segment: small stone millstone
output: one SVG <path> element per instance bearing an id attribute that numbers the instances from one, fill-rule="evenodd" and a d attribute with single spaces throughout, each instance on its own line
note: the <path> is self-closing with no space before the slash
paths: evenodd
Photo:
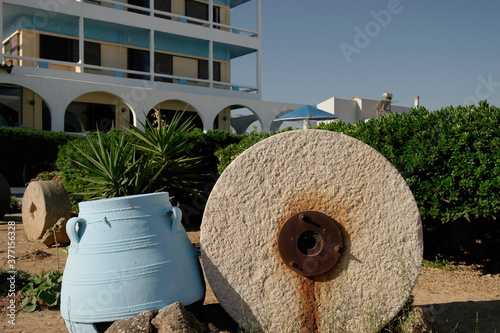
<path id="1" fill-rule="evenodd" d="M 62 218 L 68 220 L 71 216 L 71 204 L 67 193 L 63 185 L 57 181 L 32 181 L 27 187 L 24 194 L 22 208 L 22 218 L 26 235 L 29 240 L 39 240 L 44 236 L 47 230 L 51 228 Z M 64 224 L 59 229 L 57 242 L 65 244 L 69 244 L 69 239 L 66 233 Z"/>
<path id="2" fill-rule="evenodd" d="M 373 332 L 380 329 L 397 314 L 409 296 L 419 274 L 423 249 L 422 229 L 418 207 L 406 182 L 390 162 L 368 145 L 343 134 L 320 130 L 297 130 L 274 135 L 252 146 L 234 160 L 219 178 L 206 205 L 201 228 L 202 261 L 207 278 L 217 298 L 228 314 L 244 328 L 253 332 Z M 304 258 L 313 258 L 313 265 L 323 265 L 322 258 L 308 252 L 326 248 L 325 255 L 334 251 L 341 254 L 339 260 L 325 272 L 314 276 L 306 276 L 299 274 L 303 268 L 293 262 L 284 262 L 279 248 L 284 242 L 279 236 L 282 228 L 293 215 L 305 211 L 320 212 L 333 220 L 340 229 L 342 246 L 328 249 L 330 242 L 328 233 L 318 239 L 320 231 L 286 239 L 289 250 L 305 252 Z M 310 228 L 319 227 L 314 220 Z"/>
<path id="3" fill-rule="evenodd" d="M 150 311 L 144 312 L 133 317 L 117 321 L 108 328 L 105 333 L 183 333 L 187 332 L 200 333 L 202 332 L 201 326 L 193 314 L 185 310 L 184 306 L 180 302 L 176 302 L 158 311 Z"/>

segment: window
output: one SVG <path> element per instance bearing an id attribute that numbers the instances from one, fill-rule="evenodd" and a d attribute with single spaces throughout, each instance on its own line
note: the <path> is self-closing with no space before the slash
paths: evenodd
<path id="1" fill-rule="evenodd" d="M 19 87 L 11 86 L 0 86 L 0 126 L 18 126 L 20 122 L 21 102 L 21 90 Z"/>
<path id="2" fill-rule="evenodd" d="M 202 20 L 208 21 L 209 17 L 209 6 L 208 4 L 193 0 L 186 0 L 186 8 L 185 10 L 186 16 L 196 18 Z M 220 7 L 216 6 L 213 6 L 213 22 L 217 23 L 221 23 Z"/>
<path id="3" fill-rule="evenodd" d="M 168 54 L 160 53 L 155 53 L 155 63 L 154 67 L 155 69 L 155 73 L 163 74 L 168 75 L 173 75 L 173 56 Z M 159 77 L 155 77 L 155 81 L 166 82 L 168 82 L 172 83 L 174 81 L 170 78 Z"/>
<path id="4" fill-rule="evenodd" d="M 76 132 L 93 131 L 97 130 L 105 132 L 110 130 L 115 120 L 115 106 L 113 105 L 92 103 L 72 102 L 67 108 L 65 116 L 65 132 Z"/>
<path id="5" fill-rule="evenodd" d="M 40 58 L 72 62 L 79 62 L 79 44 L 78 40 L 55 36 L 44 35 L 40 35 Z M 98 43 L 84 41 L 84 63 L 87 64 L 99 66 L 101 63 L 101 59 L 100 44 Z"/>
<path id="6" fill-rule="evenodd" d="M 216 6 L 213 6 L 213 22 L 216 23 L 221 23 L 220 7 Z M 221 27 L 216 27 L 219 28 Z"/>
<path id="7" fill-rule="evenodd" d="M 199 60 L 198 63 L 198 78 L 201 79 L 209 79 L 209 75 L 208 66 L 209 63 L 208 60 Z M 213 80 L 216 81 L 221 81 L 221 63 L 219 62 L 214 61 L 213 64 Z"/>
<path id="8" fill-rule="evenodd" d="M 155 0 L 154 2 L 154 6 L 155 10 L 158 10 L 167 12 L 171 12 L 171 0 Z"/>
<path id="9" fill-rule="evenodd" d="M 208 19 L 208 4 L 192 0 L 186 0 L 186 11 L 185 9 L 186 16 L 196 18 L 198 19 L 207 21 Z"/>
<path id="10" fill-rule="evenodd" d="M 128 4 L 146 8 L 149 8 L 149 0 L 128 0 Z M 128 8 L 128 11 L 143 14 L 147 14 L 147 12 L 146 11 L 142 11 L 138 9 L 132 8 Z"/>
<path id="11" fill-rule="evenodd" d="M 101 53 L 100 44 L 98 43 L 84 41 L 84 63 L 86 64 L 100 66 L 101 64 Z"/>
<path id="12" fill-rule="evenodd" d="M 79 58 L 79 53 L 78 40 L 65 38 L 56 36 L 45 35 L 40 34 L 40 58 L 47 59 L 63 61 L 72 62 L 78 62 Z"/>
<path id="13" fill-rule="evenodd" d="M 138 71 L 149 72 L 149 52 L 147 51 L 128 48 L 128 69 Z M 128 78 L 147 79 L 150 77 L 148 75 L 128 74 Z"/>

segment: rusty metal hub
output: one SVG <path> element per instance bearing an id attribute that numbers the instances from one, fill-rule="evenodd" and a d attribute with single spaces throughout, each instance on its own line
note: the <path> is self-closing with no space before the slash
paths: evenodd
<path id="1" fill-rule="evenodd" d="M 341 231 L 337 224 L 337 222 L 327 215 L 319 211 L 303 211 L 293 215 L 284 223 L 279 232 L 278 239 L 278 248 L 281 258 L 288 267 L 299 274 L 307 277 L 320 275 L 328 271 L 333 268 L 341 257 L 343 245 L 343 239 Z"/>

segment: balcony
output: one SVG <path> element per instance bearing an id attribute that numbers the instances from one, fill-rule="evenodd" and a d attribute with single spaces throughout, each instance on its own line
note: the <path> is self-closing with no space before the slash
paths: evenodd
<path id="1" fill-rule="evenodd" d="M 122 68 L 99 66 L 91 65 L 62 61 L 38 58 L 9 55 L 4 54 L 3 59 L 8 61 L 12 60 L 21 64 L 17 66 L 31 67 L 77 73 L 83 73 L 101 75 L 115 77 L 118 84 L 120 80 L 130 78 L 150 81 L 154 81 L 148 86 L 153 87 L 166 83 L 175 84 L 186 86 L 193 86 L 235 91 L 235 92 L 254 93 L 258 93 L 258 87 L 250 85 L 238 84 L 196 78 L 184 76 L 162 74 L 151 72 L 124 69 Z M 8 68 L 9 74 L 15 66 L 4 66 Z"/>
<path id="2" fill-rule="evenodd" d="M 259 35 L 255 30 L 234 27 L 223 23 L 230 20 L 222 14 L 219 18 L 213 14 L 224 12 L 223 7 L 219 11 L 209 10 L 208 21 L 155 8 L 150 9 L 148 4 L 155 4 L 155 0 L 140 0 L 147 3 L 149 7 L 108 0 L 96 1 L 73 1 L 52 12 L 41 12 L 34 2 L 22 0 L 0 0 L 0 6 L 3 2 L 3 15 L 2 31 L 4 43 L 0 60 L 4 63 L 11 61 L 17 66 L 38 68 L 47 76 L 47 69 L 74 73 L 67 75 L 84 74 L 92 74 L 111 77 L 117 82 L 129 78 L 151 81 L 155 83 L 203 87 L 215 89 L 259 94 L 258 79 L 244 80 L 245 84 L 236 84 L 232 78 L 232 73 L 237 71 L 231 60 L 237 58 L 244 58 L 248 55 L 255 57 L 259 50 L 258 43 L 252 43 L 229 40 L 215 38 L 206 33 L 200 35 L 208 37 L 193 37 L 184 34 L 191 25 L 195 29 L 210 28 L 214 35 L 218 35 L 220 31 L 249 40 L 258 39 Z M 47 55 L 42 52 L 40 38 L 42 34 L 70 40 L 71 44 L 66 45 L 61 56 L 55 54 Z M 157 54 L 173 57 L 174 64 L 169 65 L 167 70 L 162 69 L 165 65 L 156 60 Z M 131 50 L 143 53 L 138 65 L 130 62 Z M 148 15 L 155 18 L 151 20 L 127 20 L 127 17 Z M 92 13 L 98 13 L 111 18 L 107 21 L 94 19 Z M 49 19 L 38 27 L 34 18 L 41 17 Z M 159 25 L 148 25 L 152 21 L 163 21 L 161 30 L 154 29 Z M 15 35 L 23 33 L 27 36 L 11 43 Z M 114 18 L 119 18 L 120 22 L 134 22 L 133 25 L 118 24 Z M 237 6 L 247 2 L 231 0 L 232 5 Z M 204 62 L 204 73 L 200 75 L 200 62 Z M 205 5 L 213 8 L 218 7 L 211 1 Z M 169 25 L 176 24 L 174 29 L 162 28 Z M 179 29 L 180 24 L 186 24 L 186 28 Z M 173 49 L 179 45 L 183 45 L 183 49 Z M 31 74 L 35 75 L 41 71 L 34 70 Z M 189 71 L 187 67 L 199 69 Z M 27 26 L 22 24 L 27 22 L 31 23 Z M 189 12 L 184 14 L 196 15 Z M 102 9 L 96 10 L 99 5 Z"/>
<path id="3" fill-rule="evenodd" d="M 229 1 L 231 7 L 227 10 L 222 6 L 215 5 L 213 1 L 201 1 L 185 0 L 192 2 L 186 5 L 184 9 L 172 7 L 172 5 L 166 5 L 164 1 L 158 2 L 155 0 L 135 0 L 130 3 L 126 3 L 121 1 L 105 0 L 98 1 L 88 0 L 82 2 L 107 8 L 111 8 L 120 11 L 131 12 L 152 17 L 201 26 L 212 29 L 217 29 L 235 34 L 258 38 L 260 33 L 252 29 L 229 25 L 223 22 L 230 22 L 230 16 L 229 9 L 251 1 L 252 0 L 233 0 Z M 81 2 L 82 0 L 76 0 L 74 1 Z M 185 13 L 181 14 L 182 10 Z"/>

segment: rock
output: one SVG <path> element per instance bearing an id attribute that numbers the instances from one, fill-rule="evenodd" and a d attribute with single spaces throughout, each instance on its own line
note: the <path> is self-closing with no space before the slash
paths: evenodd
<path id="1" fill-rule="evenodd" d="M 208 323 L 208 331 L 211 333 L 231 333 L 228 331 L 223 330 L 225 331 L 223 331 L 221 330 L 213 324 L 212 323 Z"/>
<path id="2" fill-rule="evenodd" d="M 199 323 L 193 314 L 185 310 L 184 306 L 180 302 L 176 302 L 160 310 L 158 314 L 151 322 L 156 329 L 158 333 L 173 333 L 196 332 L 201 333 L 203 331 Z"/>
<path id="3" fill-rule="evenodd" d="M 67 219 L 65 218 L 60 218 L 52 228 L 46 230 L 45 234 L 44 235 L 41 240 L 41 242 L 45 244 L 48 247 L 50 247 L 56 243 L 56 242 L 60 244 L 68 244 L 68 242 L 63 242 L 68 239 L 65 229 L 67 221 Z M 54 234 L 54 230 L 55 232 L 55 237 Z"/>
<path id="4" fill-rule="evenodd" d="M 113 323 L 104 333 L 151 333 L 155 332 L 155 328 L 152 326 L 151 321 L 158 312 L 159 311 L 149 311 L 138 314 L 134 317 L 120 320 Z"/>
<path id="5" fill-rule="evenodd" d="M 124 319 L 114 322 L 104 333 L 186 333 L 184 332 L 200 333 L 204 332 L 196 318 L 192 313 L 188 312 L 180 302 L 176 302 L 160 310 L 143 312 L 131 318 Z"/>

